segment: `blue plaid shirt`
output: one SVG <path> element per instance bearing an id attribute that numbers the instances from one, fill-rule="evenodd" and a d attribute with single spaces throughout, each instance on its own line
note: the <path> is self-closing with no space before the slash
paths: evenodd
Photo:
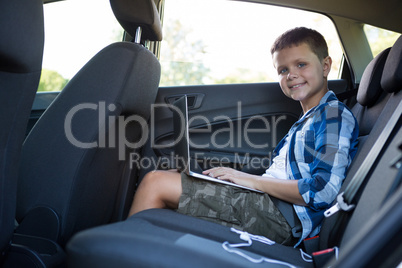
<path id="1" fill-rule="evenodd" d="M 318 106 L 314 107 L 301 117 L 291 128 L 288 133 L 278 144 L 274 151 L 275 156 L 284 144 L 287 137 L 289 136 L 289 149 L 286 160 L 287 179 L 292 180 L 298 180 L 298 185 L 299 191 L 307 206 L 292 205 L 293 206 L 303 226 L 302 236 L 296 246 L 304 239 L 309 236 L 312 237 L 319 233 L 322 221 L 324 217 L 324 212 L 336 198 L 346 174 L 346 171 L 352 160 L 357 150 L 358 126 L 356 119 L 351 112 L 343 103 L 339 102 L 333 92 L 329 90 L 321 100 Z"/>

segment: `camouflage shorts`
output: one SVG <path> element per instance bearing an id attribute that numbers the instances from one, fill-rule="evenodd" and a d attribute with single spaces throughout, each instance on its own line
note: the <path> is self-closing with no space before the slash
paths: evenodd
<path id="1" fill-rule="evenodd" d="M 200 218 L 248 232 L 252 234 L 265 236 L 279 243 L 287 245 L 294 245 L 297 241 L 291 235 L 291 229 L 285 218 L 272 202 L 268 194 L 262 194 L 222 184 L 210 182 L 190 177 L 182 172 L 182 186 L 183 192 L 180 198 L 178 212 L 184 214 Z"/>

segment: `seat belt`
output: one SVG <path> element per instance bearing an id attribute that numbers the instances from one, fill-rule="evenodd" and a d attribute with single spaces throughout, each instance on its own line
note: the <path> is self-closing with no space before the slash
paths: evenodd
<path id="1" fill-rule="evenodd" d="M 396 177 L 387 194 L 383 201 L 384 204 L 394 193 L 400 186 L 402 183 L 402 155 L 399 156 L 392 162 L 391 167 L 395 168 L 399 170 Z M 402 154 L 402 147 L 402 142 L 399 146 L 399 150 Z"/>
<path id="2" fill-rule="evenodd" d="M 270 196 L 271 199 L 275 205 L 284 217 L 288 223 L 291 228 L 293 237 L 298 238 L 300 238 L 302 234 L 302 226 L 300 221 L 294 209 L 292 204 L 274 197 Z"/>
<path id="3" fill-rule="evenodd" d="M 365 180 L 371 168 L 379 155 L 381 150 L 387 141 L 398 122 L 401 116 L 402 110 L 402 103 L 399 98 L 394 98 L 399 101 L 399 103 L 383 130 L 380 134 L 377 140 L 372 147 L 367 156 L 362 163 L 357 171 L 354 175 L 350 183 L 347 187 L 344 192 L 338 194 L 336 204 L 331 207 L 324 212 L 325 217 L 329 217 L 335 214 L 340 210 L 344 211 L 348 211 L 353 210 L 355 206 L 352 202 L 358 191 L 361 186 Z"/>

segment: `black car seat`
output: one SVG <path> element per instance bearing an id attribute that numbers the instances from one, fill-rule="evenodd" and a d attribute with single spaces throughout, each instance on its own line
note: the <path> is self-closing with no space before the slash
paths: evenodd
<path id="1" fill-rule="evenodd" d="M 162 37 L 160 18 L 154 2 L 150 0 L 127 1 L 123 0 L 112 0 L 111 5 L 116 17 L 127 33 L 135 37 L 135 42 L 117 42 L 106 47 L 93 57 L 69 82 L 41 117 L 31 131 L 23 144 L 18 188 L 16 218 L 19 224 L 16 232 L 19 236 L 43 238 L 55 242 L 63 247 L 70 237 L 78 231 L 119 219 L 126 195 L 125 191 L 130 188 L 130 182 L 135 175 L 129 164 L 129 154 L 140 147 L 148 133 L 147 122 L 157 93 L 160 77 L 160 65 L 155 55 L 143 46 L 144 40 L 159 41 Z"/>
<path id="2" fill-rule="evenodd" d="M 358 151 L 352 164 L 349 169 L 348 174 L 340 191 L 343 192 L 349 184 L 353 176 L 358 170 L 386 125 L 391 115 L 399 104 L 401 97 L 398 86 L 388 86 L 383 87 L 382 82 L 391 80 L 386 78 L 389 72 L 394 73 L 397 78 L 395 59 L 399 59 L 395 52 L 402 50 L 402 38 L 399 38 L 392 48 L 388 48 L 376 56 L 367 67 L 362 77 L 357 96 L 357 102 L 352 109 L 359 125 L 359 144 Z M 342 215 L 342 220 L 339 212 L 336 216 L 324 220 L 328 221 L 322 228 L 320 236 L 321 243 L 323 247 L 331 247 L 339 244 L 342 238 L 337 232 L 342 232 L 350 216 Z M 389 63 L 394 61 L 394 67 Z"/>
<path id="3" fill-rule="evenodd" d="M 400 204 L 402 196 L 402 122 L 401 118 L 402 102 L 402 35 L 394 44 L 387 57 L 380 82 L 382 88 L 389 96 L 365 144 L 360 153 L 364 155 L 368 148 L 375 146 L 375 143 L 383 137 L 379 137 L 380 133 L 386 130 L 390 131 L 390 135 L 376 160 L 370 168 L 368 177 L 360 187 L 355 201 L 356 206 L 352 213 L 345 213 L 339 217 L 329 218 L 329 223 L 324 222 L 325 232 L 330 234 L 328 246 L 339 245 L 342 250 L 339 259 L 336 263 L 337 267 L 396 267 L 402 260 L 402 250 L 400 242 L 402 238 L 402 212 Z M 362 162 L 354 161 L 351 172 Z M 387 123 L 396 118 L 394 126 Z M 335 227 L 336 232 L 330 232 Z"/>
<path id="4" fill-rule="evenodd" d="M 226 241 L 237 244 L 247 244 L 238 234 L 223 226 L 196 218 L 179 214 L 171 210 L 151 209 L 134 215 L 125 221 L 95 228 L 78 233 L 71 239 L 67 247 L 68 258 L 70 267 L 86 267 L 90 266 L 107 267 L 115 265 L 119 267 L 131 267 L 135 265 L 142 267 L 152 266 L 157 267 L 253 267 L 257 265 L 236 254 L 231 254 L 223 250 L 222 242 Z M 388 50 L 375 58 L 364 76 L 364 80 L 372 76 L 381 77 L 381 80 L 362 81 L 358 99 L 361 103 L 353 110 L 357 111 L 375 109 L 377 120 L 366 125 L 367 129 L 362 132 L 362 145 L 359 152 L 354 161 L 354 166 L 359 166 L 365 158 L 365 150 L 370 148 L 386 125 L 388 120 L 400 103 L 402 83 L 400 69 L 402 65 L 402 37 L 395 44 L 387 56 Z M 373 172 L 349 222 L 344 230 L 339 233 L 340 243 L 339 251 L 341 260 L 348 255 L 353 255 L 353 250 L 343 251 L 353 245 L 356 250 L 359 238 L 369 237 L 371 228 L 364 229 L 366 223 L 375 226 L 368 219 L 372 216 L 375 223 L 381 220 L 383 209 L 387 209 L 386 196 L 398 170 L 391 167 L 389 159 L 401 155 L 396 149 L 401 125 L 396 124 L 396 130 L 392 134 L 390 140 L 383 149 L 373 168 Z M 278 261 L 283 261 L 292 265 L 284 265 L 290 267 L 315 267 L 298 249 L 277 244 L 267 245 L 255 240 L 251 246 L 238 249 L 239 254 L 245 254 L 257 261 L 267 258 L 279 265 Z M 377 258 L 376 252 L 372 251 L 371 256 L 360 257 L 361 263 L 366 262 L 366 265 L 340 266 L 335 262 L 332 267 L 368 267 L 366 260 Z M 392 235 L 398 233 L 402 234 L 399 218 L 395 218 L 393 222 L 395 229 L 387 231 Z M 352 167 L 349 171 L 345 185 L 349 182 L 355 171 Z M 318 238 L 321 243 L 317 249 L 326 249 L 324 238 Z M 330 221 L 324 221 L 323 230 L 331 227 Z M 395 247 L 395 240 L 400 244 L 398 235 L 390 245 Z M 364 102 L 367 98 L 374 98 L 374 101 Z M 379 230 L 383 226 L 377 225 L 375 231 Z M 388 240 L 384 239 L 379 245 L 385 244 Z M 363 115 L 359 117 L 361 122 L 365 119 Z M 364 246 L 358 248 L 364 253 Z M 385 72 L 391 73 L 386 79 Z M 274 265 L 266 264 L 270 267 L 278 267 Z M 373 192 L 377 190 L 373 199 Z M 383 86 L 388 83 L 392 86 Z"/>
<path id="5" fill-rule="evenodd" d="M 362 145 L 366 140 L 378 118 L 379 115 L 383 109 L 390 96 L 391 95 L 383 90 L 380 83 L 385 63 L 388 55 L 391 48 L 387 48 L 376 56 L 368 65 L 363 73 L 357 94 L 357 103 L 352 107 L 352 111 L 358 122 L 359 126 L 359 149 L 363 147 Z"/>
<path id="6" fill-rule="evenodd" d="M 19 1 L 0 1 L 0 108 L 0 226 L 0 267 L 4 255 L 10 244 L 15 225 L 15 215 L 18 172 L 18 165 L 20 158 L 21 148 L 25 135 L 27 124 L 33 101 L 39 82 L 41 71 L 44 41 L 43 9 L 41 0 L 21 0 Z"/>

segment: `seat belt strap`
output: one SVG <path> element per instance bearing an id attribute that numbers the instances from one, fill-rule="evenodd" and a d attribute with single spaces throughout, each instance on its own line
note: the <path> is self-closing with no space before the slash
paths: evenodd
<path id="1" fill-rule="evenodd" d="M 397 159 L 392 162 L 391 167 L 398 169 L 398 172 L 395 179 L 388 192 L 383 202 L 384 203 L 389 199 L 400 186 L 402 183 L 402 142 L 399 146 L 399 150 L 401 153 L 397 158 Z"/>
<path id="2" fill-rule="evenodd" d="M 274 197 L 270 196 L 271 199 L 275 205 L 284 217 L 291 228 L 293 237 L 298 238 L 300 238 L 302 234 L 302 226 L 300 221 L 294 209 L 292 204 Z"/>
<path id="3" fill-rule="evenodd" d="M 344 192 L 340 193 L 337 198 L 337 203 L 333 206 L 324 212 L 325 217 L 329 217 L 334 214 L 341 210 L 346 211 L 350 211 L 355 207 L 352 203 L 352 201 L 358 191 L 360 187 L 363 183 L 367 175 L 377 158 L 380 152 L 384 145 L 387 141 L 398 122 L 401 116 L 402 110 L 402 103 L 399 98 L 394 98 L 400 102 L 397 107 L 381 133 L 361 165 L 357 171 L 354 175 L 350 183 L 347 187 Z"/>

